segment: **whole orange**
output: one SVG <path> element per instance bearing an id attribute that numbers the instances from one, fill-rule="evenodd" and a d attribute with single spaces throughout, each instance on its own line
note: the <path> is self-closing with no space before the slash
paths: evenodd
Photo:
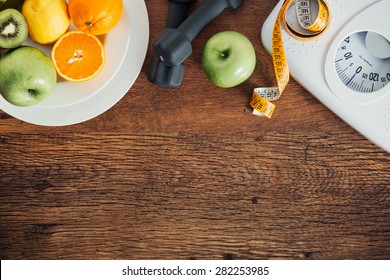
<path id="1" fill-rule="evenodd" d="M 69 0 L 68 7 L 69 14 L 72 21 L 75 26 L 82 31 L 89 34 L 98 35 L 106 34 L 108 32 L 118 23 L 122 15 L 123 9 L 123 4 L 122 0 L 96 0 L 92 1 L 78 0 Z"/>

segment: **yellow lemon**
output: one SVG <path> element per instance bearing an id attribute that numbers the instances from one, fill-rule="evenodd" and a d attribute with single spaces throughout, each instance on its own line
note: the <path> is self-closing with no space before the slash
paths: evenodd
<path id="1" fill-rule="evenodd" d="M 22 7 L 22 13 L 25 17 L 27 21 L 30 36 L 32 40 L 40 44 L 47 45 L 52 44 L 62 35 L 68 31 L 70 24 L 70 18 L 68 12 L 68 8 L 66 0 L 26 0 Z"/>

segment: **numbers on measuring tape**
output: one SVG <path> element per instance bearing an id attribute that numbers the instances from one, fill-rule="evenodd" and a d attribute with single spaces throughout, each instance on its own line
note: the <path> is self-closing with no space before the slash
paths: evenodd
<path id="1" fill-rule="evenodd" d="M 298 21 L 301 27 L 306 28 L 307 28 L 313 24 L 312 19 L 311 12 L 310 1 L 306 0 L 304 1 L 296 1 L 295 4 L 297 17 L 301 19 Z"/>
<path id="2" fill-rule="evenodd" d="M 330 18 L 328 5 L 325 0 L 286 0 L 283 4 L 276 19 L 272 35 L 272 55 L 275 78 L 277 83 L 277 87 L 263 87 L 254 89 L 251 100 L 250 105 L 253 109 L 253 114 L 271 118 L 275 108 L 275 106 L 272 102 L 280 98 L 288 83 L 290 76 L 286 53 L 285 54 L 282 32 L 282 27 L 294 37 L 298 39 L 303 39 L 305 40 L 313 38 L 321 34 L 329 26 Z M 287 10 L 293 5 L 295 5 L 296 14 L 299 25 L 307 32 L 303 33 L 295 29 L 287 22 L 286 17 Z M 312 6 L 318 5 L 318 13 L 314 18 Z"/>

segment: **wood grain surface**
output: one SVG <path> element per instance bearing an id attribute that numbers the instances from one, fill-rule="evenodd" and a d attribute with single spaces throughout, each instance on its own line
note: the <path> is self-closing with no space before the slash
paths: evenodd
<path id="1" fill-rule="evenodd" d="M 253 116 L 248 104 L 253 86 L 274 84 L 271 59 L 262 46 L 260 39 L 261 26 L 278 1 L 267 1 L 245 1 L 237 11 L 226 11 L 193 41 L 193 55 L 185 62 L 186 71 L 183 85 L 177 89 L 167 89 L 151 84 L 146 77 L 146 71 L 153 53 L 150 46 L 143 68 L 135 84 L 120 102 L 102 115 L 84 123 L 63 127 L 45 127 L 27 124 L 0 111 L 0 259 L 390 259 L 390 156 L 353 130 L 294 81 L 289 84 L 284 95 L 277 103 L 277 109 L 271 121 Z M 257 63 L 255 71 L 248 81 L 233 89 L 223 89 L 213 86 L 202 72 L 200 60 L 203 45 L 210 36 L 222 30 L 236 30 L 246 35 L 256 47 Z M 165 25 L 168 2 L 146 0 L 150 21 L 150 39 L 155 38 Z"/>

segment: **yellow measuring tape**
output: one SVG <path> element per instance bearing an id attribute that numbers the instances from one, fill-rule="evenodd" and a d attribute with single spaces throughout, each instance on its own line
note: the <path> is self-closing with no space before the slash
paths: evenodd
<path id="1" fill-rule="evenodd" d="M 330 12 L 328 4 L 325 0 L 286 0 L 281 7 L 274 26 L 272 36 L 272 54 L 274 70 L 277 83 L 277 87 L 263 87 L 254 89 L 251 100 L 250 105 L 254 109 L 253 114 L 271 118 L 275 108 L 275 106 L 272 102 L 280 98 L 288 83 L 290 78 L 289 69 L 282 36 L 282 27 L 293 37 L 299 40 L 311 40 L 326 30 L 330 22 Z M 295 11 L 300 28 L 294 28 L 287 20 L 286 15 L 288 10 L 294 3 Z M 318 13 L 316 17 L 312 16 L 314 6 L 318 4 Z"/>

